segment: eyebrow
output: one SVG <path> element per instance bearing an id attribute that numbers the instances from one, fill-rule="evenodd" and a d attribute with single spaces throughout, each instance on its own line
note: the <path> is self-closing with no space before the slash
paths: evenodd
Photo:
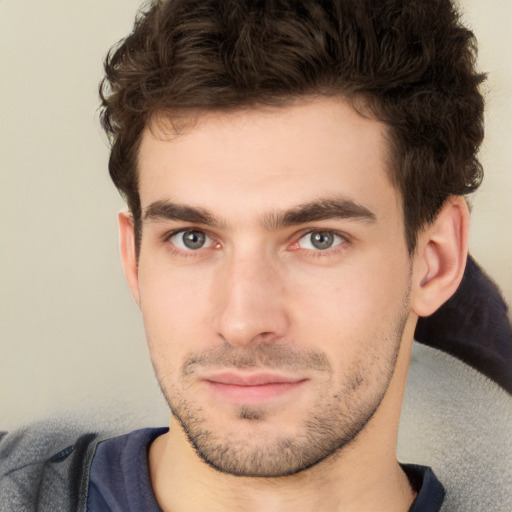
<path id="1" fill-rule="evenodd" d="M 351 219 L 362 220 L 374 223 L 376 220 L 376 215 L 370 210 L 364 206 L 350 199 L 344 198 L 327 198 L 303 204 L 286 211 L 277 213 L 272 213 L 264 217 L 263 222 L 264 227 L 269 230 L 276 230 L 285 227 L 322 220 L 333 219 Z"/>
<path id="2" fill-rule="evenodd" d="M 273 231 L 287 227 L 321 220 L 334 219 L 350 219 L 361 220 L 373 223 L 377 220 L 374 213 L 366 207 L 350 199 L 344 198 L 325 198 L 306 203 L 281 212 L 271 212 L 263 217 L 261 223 L 266 230 Z M 166 200 L 159 200 L 150 204 L 146 209 L 144 215 L 144 220 L 176 220 L 220 228 L 225 227 L 226 223 L 218 219 L 207 210 L 203 208 L 177 204 Z"/>
<path id="3" fill-rule="evenodd" d="M 219 222 L 213 215 L 209 213 L 206 209 L 177 204 L 164 200 L 159 200 L 152 203 L 145 209 L 144 220 L 177 220 L 205 225 L 213 227 L 222 227 L 223 223 Z"/>

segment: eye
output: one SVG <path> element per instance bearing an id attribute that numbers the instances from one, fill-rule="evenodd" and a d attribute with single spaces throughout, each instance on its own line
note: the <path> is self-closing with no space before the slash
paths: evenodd
<path id="1" fill-rule="evenodd" d="M 312 231 L 301 237 L 298 242 L 298 246 L 303 249 L 307 249 L 320 251 L 324 251 L 343 243 L 344 239 L 341 235 L 331 231 Z"/>
<path id="2" fill-rule="evenodd" d="M 204 248 L 211 247 L 214 243 L 212 239 L 203 231 L 192 229 L 184 230 L 174 233 L 169 239 L 176 248 L 187 251 L 195 251 Z"/>

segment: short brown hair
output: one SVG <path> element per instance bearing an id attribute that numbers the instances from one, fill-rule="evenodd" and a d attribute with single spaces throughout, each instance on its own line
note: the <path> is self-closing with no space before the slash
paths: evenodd
<path id="1" fill-rule="evenodd" d="M 363 99 L 370 114 L 389 126 L 392 159 L 389 177 L 402 196 L 406 240 L 410 253 L 414 250 L 418 232 L 428 222 L 432 221 L 449 195 L 465 195 L 478 188 L 483 174 L 476 153 L 483 138 L 483 99 L 478 87 L 485 77 L 475 70 L 476 42 L 473 33 L 461 24 L 459 15 L 450 0 L 164 0 L 154 2 L 138 16 L 132 33 L 112 49 L 105 60 L 106 75 L 100 86 L 102 105 L 101 119 L 112 145 L 109 167 L 111 177 L 125 199 L 134 217 L 138 245 L 141 237 L 141 211 L 137 175 L 137 156 L 143 129 L 155 114 L 164 112 L 171 118 L 179 112 L 222 110 L 282 104 L 304 95 L 342 95 L 350 99 Z"/>

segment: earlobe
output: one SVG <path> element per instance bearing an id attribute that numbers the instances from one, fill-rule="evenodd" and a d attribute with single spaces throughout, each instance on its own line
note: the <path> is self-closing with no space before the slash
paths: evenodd
<path id="1" fill-rule="evenodd" d="M 469 211 L 466 201 L 461 196 L 452 196 L 447 199 L 433 223 L 429 225 L 418 237 L 417 251 L 414 259 L 413 284 L 413 290 L 411 304 L 412 310 L 419 316 L 429 316 L 451 297 L 459 285 L 463 275 L 466 263 L 468 248 Z"/>
<path id="2" fill-rule="evenodd" d="M 140 297 L 138 283 L 137 258 L 135 243 L 135 237 L 133 219 L 132 214 L 128 211 L 123 211 L 118 214 L 118 221 L 121 257 L 125 275 L 133 297 L 140 308 Z"/>

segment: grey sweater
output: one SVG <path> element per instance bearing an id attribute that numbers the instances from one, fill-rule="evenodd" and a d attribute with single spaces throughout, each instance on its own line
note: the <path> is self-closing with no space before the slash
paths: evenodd
<path id="1" fill-rule="evenodd" d="M 0 508 L 2 512 L 13 511 L 64 512 L 85 510 L 85 504 L 88 481 L 88 472 L 97 444 L 103 437 L 93 433 L 84 433 L 69 427 L 63 428 L 53 422 L 43 424 L 38 424 L 1 436 L 0 441 Z"/>

